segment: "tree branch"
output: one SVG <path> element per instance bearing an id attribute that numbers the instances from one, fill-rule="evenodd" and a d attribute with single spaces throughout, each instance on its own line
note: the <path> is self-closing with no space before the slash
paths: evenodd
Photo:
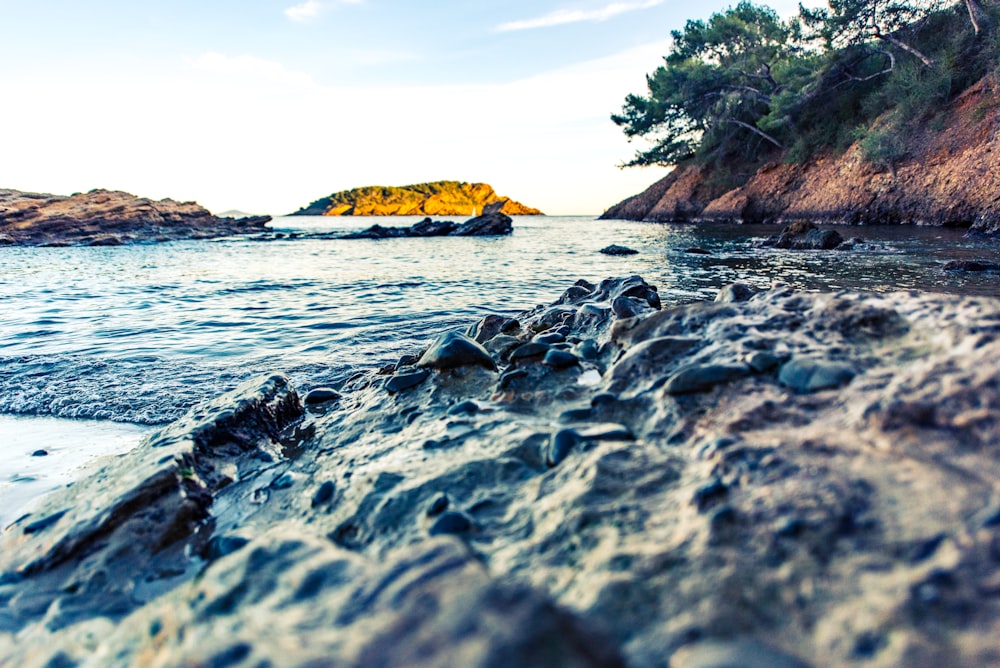
<path id="1" fill-rule="evenodd" d="M 758 135 L 778 148 L 782 150 L 785 148 L 780 142 L 770 135 L 764 132 L 755 126 L 749 124 L 735 119 L 723 119 L 724 122 L 737 125 L 746 129 Z"/>

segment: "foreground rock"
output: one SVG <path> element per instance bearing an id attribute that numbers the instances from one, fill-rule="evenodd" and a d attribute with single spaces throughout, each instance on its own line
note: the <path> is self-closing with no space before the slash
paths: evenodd
<path id="1" fill-rule="evenodd" d="M 473 236 L 498 236 L 509 235 L 513 233 L 512 219 L 505 214 L 494 212 L 475 217 L 461 224 L 450 221 L 437 221 L 427 218 L 409 227 L 388 227 L 376 224 L 362 231 L 341 235 L 341 239 L 380 239 L 410 237 Z"/>
<path id="2" fill-rule="evenodd" d="M 439 181 L 398 187 L 372 186 L 337 192 L 314 202 L 290 215 L 331 216 L 378 216 L 401 215 L 452 216 L 473 215 L 477 212 L 511 215 L 543 215 L 538 209 L 526 206 L 507 197 L 499 196 L 490 185 L 483 183 L 472 183 L 453 181 Z"/>
<path id="3" fill-rule="evenodd" d="M 995 664 L 1000 615 L 1000 405 L 1000 300 L 908 294 L 802 293 L 780 285 L 762 292 L 731 285 L 715 301 L 663 309 L 655 289 L 637 277 L 572 285 L 555 304 L 512 317 L 491 316 L 406 354 L 392 368 L 356 377 L 336 390 L 338 400 L 305 405 L 282 377 L 260 380 L 193 412 L 88 479 L 55 494 L 3 532 L 0 551 L 0 655 L 12 665 L 386 665 L 521 666 L 914 665 L 969 666 Z"/>
<path id="4" fill-rule="evenodd" d="M 124 244 L 189 239 L 205 239 L 262 232 L 271 218 L 266 216 L 243 218 L 219 218 L 194 202 L 178 202 L 168 199 L 157 201 L 138 197 L 119 191 L 96 190 L 67 197 L 0 189 L 0 245 L 11 244 L 59 246 L 65 245 L 115 246 Z"/>

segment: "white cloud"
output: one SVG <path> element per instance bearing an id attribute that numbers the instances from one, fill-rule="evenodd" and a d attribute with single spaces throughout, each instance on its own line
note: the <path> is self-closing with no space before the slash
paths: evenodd
<path id="1" fill-rule="evenodd" d="M 615 167 L 635 151 L 608 118 L 628 93 L 645 90 L 645 74 L 657 66 L 668 45 L 663 41 L 509 83 L 450 86 L 326 86 L 279 63 L 248 55 L 203 54 L 175 72 L 137 78 L 132 70 L 104 71 L 100 77 L 83 80 L 67 75 L 43 80 L 25 75 L 10 82 L 34 104 L 0 106 L 0 126 L 21 128 L 5 139 L 0 184 L 26 190 L 67 193 L 99 187 L 122 189 L 148 197 L 196 200 L 215 211 L 231 209 L 278 214 L 290 212 L 332 191 L 373 184 L 406 184 L 447 178 L 491 183 L 498 191 L 552 214 L 596 213 L 655 182 L 666 170 L 620 170 Z M 38 148 L 38 136 L 59 150 L 58 160 Z M 77 113 L 66 116 L 63 102 L 67 97 L 79 102 Z"/>
<path id="2" fill-rule="evenodd" d="M 252 79 L 260 79 L 275 83 L 296 86 L 312 86 L 316 84 L 308 74 L 287 69 L 280 63 L 247 55 L 233 57 L 215 52 L 208 52 L 189 62 L 194 68 L 209 73 L 231 77 L 240 77 Z"/>
<path id="3" fill-rule="evenodd" d="M 536 18 L 508 22 L 498 26 L 497 30 L 501 32 L 517 31 L 542 28 L 580 22 L 598 22 L 607 20 L 624 13 L 651 8 L 662 4 L 665 0 L 647 0 L 640 2 L 616 2 L 595 10 L 557 10 Z"/>
<path id="4" fill-rule="evenodd" d="M 356 5 L 361 4 L 366 0 L 331 0 L 327 2 L 321 2 L 318 0 L 306 0 L 305 2 L 289 7 L 284 10 L 286 17 L 293 21 L 300 22 L 304 22 L 318 17 L 325 9 L 340 5 Z"/>

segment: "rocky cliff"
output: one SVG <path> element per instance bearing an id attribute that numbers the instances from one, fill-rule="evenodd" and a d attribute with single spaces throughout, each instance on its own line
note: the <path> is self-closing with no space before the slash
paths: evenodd
<path id="1" fill-rule="evenodd" d="M 1000 626 L 1000 386 L 1000 300 L 917 294 L 806 293 L 778 285 L 762 292 L 732 284 L 711 301 L 663 309 L 656 289 L 637 276 L 571 285 L 556 303 L 511 317 L 489 315 L 462 333 L 451 331 L 379 372 L 361 373 L 340 387 L 298 394 L 283 376 L 264 378 L 198 408 L 84 480 L 56 491 L 0 534 L 0 664 L 15 666 L 618 666 L 690 668 L 712 666 L 980 666 L 997 664 Z"/>
<path id="2" fill-rule="evenodd" d="M 435 216 L 461 216 L 475 213 L 502 213 L 506 215 L 542 215 L 541 211 L 524 205 L 509 198 L 499 196 L 490 185 L 482 183 L 471 183 L 452 181 L 440 181 L 399 187 L 371 186 L 338 192 L 317 201 L 290 215 L 362 216 L 418 215 Z"/>
<path id="3" fill-rule="evenodd" d="M 0 190 L 0 244 L 53 245 L 119 245 L 127 243 L 163 241 L 182 239 L 203 239 L 262 232 L 270 217 L 227 218 L 214 216 L 206 209 L 194 202 L 179 202 L 169 199 L 157 201 L 139 197 L 124 192 L 99 189 L 70 196 L 30 193 L 13 190 Z"/>
<path id="4" fill-rule="evenodd" d="M 857 145 L 838 155 L 828 153 L 801 164 L 774 162 L 761 167 L 740 186 L 732 189 L 714 185 L 711 171 L 692 165 L 680 166 L 648 190 L 609 209 L 601 218 L 660 221 L 774 222 L 786 223 L 806 220 L 825 223 L 912 224 L 966 227 L 977 233 L 1000 234 L 1000 97 L 989 81 L 984 79 L 960 96 L 936 117 L 911 129 L 907 154 L 893 166 L 876 166 L 865 161 Z"/>

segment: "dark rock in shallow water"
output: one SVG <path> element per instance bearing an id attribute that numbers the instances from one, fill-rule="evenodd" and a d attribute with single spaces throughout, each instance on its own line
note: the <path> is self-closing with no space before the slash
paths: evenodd
<path id="1" fill-rule="evenodd" d="M 539 342 L 532 342 L 522 345 L 514 349 L 509 355 L 509 359 L 511 363 L 530 360 L 541 357 L 546 354 L 551 350 L 551 346 L 547 344 Z"/>
<path id="2" fill-rule="evenodd" d="M 362 231 L 342 235 L 340 239 L 371 239 L 439 237 L 446 236 L 491 236 L 510 235 L 513 230 L 511 218 L 501 213 L 493 212 L 471 219 L 460 225 L 450 221 L 437 221 L 427 218 L 409 227 L 388 227 L 376 224 Z"/>
<path id="3" fill-rule="evenodd" d="M 970 272 L 1000 272 L 1000 264 L 986 261 L 970 260 L 953 260 L 945 263 L 943 268 L 947 271 Z"/>
<path id="4" fill-rule="evenodd" d="M 465 366 L 480 366 L 495 372 L 496 365 L 489 353 L 485 348 L 474 340 L 464 335 L 452 332 L 438 338 L 418 361 L 417 366 L 442 370 L 453 369 Z"/>
<path id="5" fill-rule="evenodd" d="M 780 234 L 764 240 L 763 245 L 782 249 L 803 250 L 829 250 L 834 249 L 844 243 L 844 239 L 836 230 L 828 229 L 822 229 L 811 223 L 793 223 L 782 230 Z"/>
<path id="6" fill-rule="evenodd" d="M 626 256 L 639 254 L 636 250 L 626 247 L 613 244 L 603 248 L 599 251 L 601 254 L 613 256 Z"/>

